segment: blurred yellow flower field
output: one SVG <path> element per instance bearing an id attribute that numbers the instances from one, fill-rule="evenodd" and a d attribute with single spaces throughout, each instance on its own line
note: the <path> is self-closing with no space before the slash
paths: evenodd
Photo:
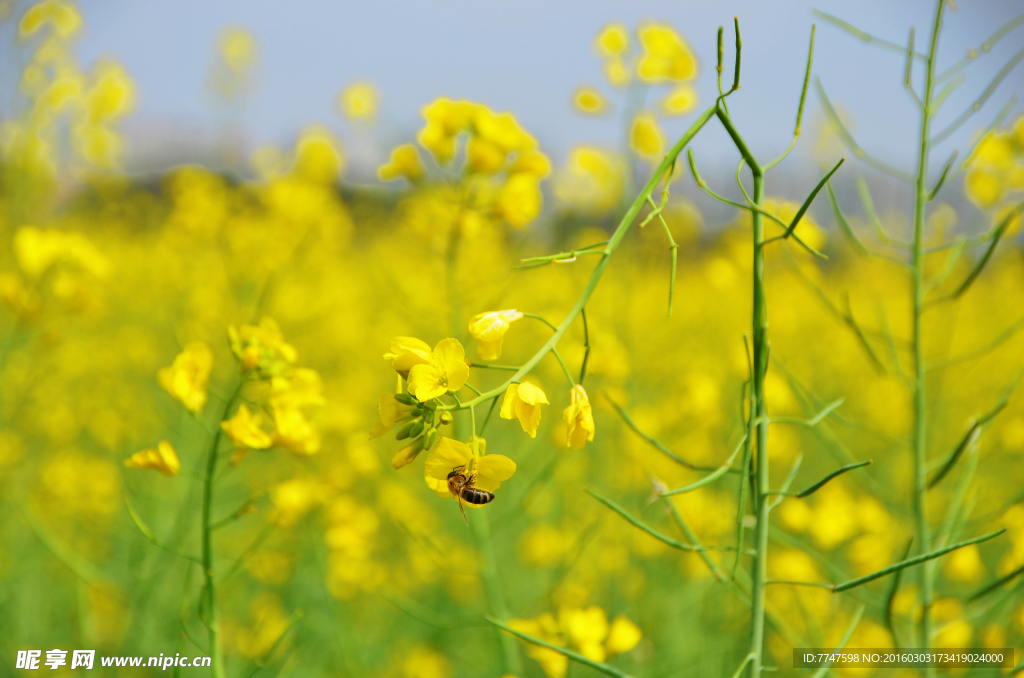
<path id="1" fill-rule="evenodd" d="M 109 59 L 82 69 L 72 39 L 85 28 L 78 8 L 67 0 L 43 0 L 13 13 L 25 64 L 18 87 L 24 106 L 0 128 L 0 597 L 3 676 L 21 650 L 94 649 L 101 656 L 205 656 L 209 668 L 174 666 L 174 675 L 406 678 L 619 676 L 806 675 L 793 667 L 793 648 L 993 648 L 1024 647 L 1024 272 L 1019 235 L 1024 194 L 1024 117 L 1007 116 L 977 134 L 977 143 L 919 185 L 903 210 L 876 214 L 870 191 L 893 177 L 855 180 L 871 162 L 853 150 L 833 178 L 814 186 L 758 174 L 731 130 L 732 43 L 728 41 L 717 101 L 700 101 L 691 83 L 717 71 L 697 61 L 687 37 L 665 23 L 605 26 L 592 43 L 607 90 L 584 83 L 561 103 L 622 128 L 622 149 L 580 142 L 557 164 L 512 112 L 444 95 L 423 103 L 421 124 L 390 149 L 371 187 L 347 181 L 345 144 L 324 126 L 300 129 L 291 148 L 262 147 L 242 177 L 191 164 L 169 169 L 154 183 L 125 175 L 120 125 L 139 93 L 128 71 Z M 725 129 L 723 152 L 741 163 L 739 192 L 699 175 L 697 161 L 658 122 L 672 116 Z M 218 97 L 234 106 L 251 87 L 260 46 L 243 28 L 226 28 L 209 78 Z M 387 102 L 370 81 L 342 83 L 333 105 L 368 130 Z M 164 668 L 102 668 L 105 676 L 159 675 Z M 887 675 L 887 670 L 834 668 L 833 675 Z M 843 126 L 821 89 L 827 126 Z M 991 667 L 955 675 L 1009 675 Z M 732 216 L 711 220 L 723 200 Z"/>

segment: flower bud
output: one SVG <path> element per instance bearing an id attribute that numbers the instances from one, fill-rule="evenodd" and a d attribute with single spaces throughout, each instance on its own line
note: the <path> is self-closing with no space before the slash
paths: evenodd
<path id="1" fill-rule="evenodd" d="M 427 431 L 424 437 L 424 449 L 429 450 L 432 448 L 436 441 L 437 437 L 437 429 L 431 426 Z"/>
<path id="2" fill-rule="evenodd" d="M 392 467 L 397 470 L 412 462 L 424 448 L 424 438 L 418 438 L 414 442 L 398 451 L 392 460 Z"/>
<path id="3" fill-rule="evenodd" d="M 414 421 L 408 433 L 408 437 L 413 438 L 419 437 L 425 427 L 425 423 L 422 418 Z"/>
<path id="4" fill-rule="evenodd" d="M 453 420 L 453 416 L 450 411 L 444 410 L 440 415 L 440 425 L 447 425 L 451 424 Z"/>
<path id="5" fill-rule="evenodd" d="M 418 423 L 422 424 L 422 420 L 413 420 L 408 423 L 400 429 L 398 431 L 395 436 L 396 440 L 403 440 L 411 436 L 411 432 L 414 426 Z"/>
<path id="6" fill-rule="evenodd" d="M 400 393 L 394 395 L 395 400 L 406 405 L 414 405 L 419 404 L 412 395 L 407 393 Z"/>

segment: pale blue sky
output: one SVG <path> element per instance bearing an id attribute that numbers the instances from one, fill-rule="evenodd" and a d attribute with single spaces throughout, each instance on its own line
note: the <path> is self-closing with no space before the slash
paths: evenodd
<path id="1" fill-rule="evenodd" d="M 902 44 L 911 25 L 917 26 L 919 50 L 925 48 L 934 2 L 918 0 L 843 2 L 839 0 L 733 0 L 714 2 L 686 0 L 566 1 L 377 0 L 371 3 L 294 0 L 288 3 L 247 0 L 82 0 L 81 5 L 87 26 L 79 45 L 84 64 L 106 53 L 121 61 L 140 85 L 139 107 L 126 126 L 138 151 L 161 148 L 205 143 L 225 128 L 225 114 L 216 112 L 204 87 L 218 31 L 228 24 L 246 27 L 257 37 L 261 48 L 259 83 L 234 131 L 243 130 L 247 145 L 290 142 L 304 124 L 322 122 L 336 130 L 356 157 L 369 159 L 395 142 L 407 139 L 420 124 L 419 107 L 440 95 L 473 99 L 514 113 L 557 161 L 573 144 L 591 142 L 613 146 L 622 134 L 613 119 L 585 119 L 573 113 L 568 103 L 572 90 L 583 82 L 603 86 L 600 65 L 591 48 L 594 35 L 610 20 L 633 26 L 646 19 L 670 22 L 687 38 L 700 59 L 701 73 L 695 84 L 705 105 L 714 91 L 714 50 L 717 25 L 726 24 L 728 45 L 732 16 L 739 15 L 744 39 L 743 90 L 732 99 L 731 110 L 757 154 L 768 156 L 784 148 L 791 134 L 814 7 L 849 20 L 866 31 Z M 914 145 L 913 105 L 902 88 L 903 56 L 865 45 L 819 20 L 814 71 L 833 99 L 853 113 L 860 142 L 883 159 L 905 167 Z M 1020 0 L 961 0 L 958 11 L 948 12 L 940 50 L 944 65 L 952 64 L 1024 8 Z M 372 141 L 359 141 L 333 108 L 337 93 L 352 80 L 374 80 L 382 94 L 382 112 Z M 959 114 L 1024 42 L 1024 26 L 968 69 L 969 80 L 953 95 L 940 117 L 938 127 Z M 1017 68 L 983 109 L 949 144 L 964 146 L 973 131 L 989 122 L 1012 94 L 1023 92 L 1024 65 Z M 704 164 L 732 163 L 732 152 L 721 158 L 721 139 L 712 134 L 698 145 Z M 808 102 L 808 124 L 820 118 L 820 107 L 812 89 Z M 684 130 L 689 117 L 667 123 L 669 134 Z M 12 41 L 9 23 L 0 34 L 0 40 Z M 809 137 L 800 153 L 809 154 Z"/>

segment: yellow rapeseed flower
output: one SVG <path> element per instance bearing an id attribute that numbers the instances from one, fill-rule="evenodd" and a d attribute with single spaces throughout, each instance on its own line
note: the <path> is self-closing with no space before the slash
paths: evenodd
<path id="1" fill-rule="evenodd" d="M 385 393 L 381 395 L 378 404 L 378 419 L 373 425 L 370 432 L 369 437 L 371 439 L 379 437 L 391 430 L 397 421 L 413 409 L 413 406 L 406 405 L 396 400 L 393 394 L 389 393 Z"/>
<path id="2" fill-rule="evenodd" d="M 80 14 L 72 3 L 58 0 L 45 0 L 30 8 L 22 18 L 19 27 L 19 33 L 23 38 L 34 34 L 44 26 L 48 25 L 52 26 L 55 34 L 63 38 L 68 38 L 80 29 L 82 22 Z"/>
<path id="3" fill-rule="evenodd" d="M 484 360 L 494 360 L 501 356 L 503 338 L 512 323 L 522 318 L 523 314 L 514 309 L 481 313 L 476 315 L 470 320 L 468 328 L 471 335 L 482 342 L 477 347 L 477 354 Z"/>
<path id="4" fill-rule="evenodd" d="M 218 44 L 221 58 L 225 66 L 236 75 L 241 74 L 254 64 L 258 55 L 257 43 L 251 33 L 243 28 L 231 27 L 222 31 L 219 37 Z"/>
<path id="5" fill-rule="evenodd" d="M 600 607 L 592 606 L 585 609 L 565 608 L 559 609 L 559 620 L 569 639 L 581 654 L 597 662 L 603 662 L 606 658 L 606 652 L 603 643 L 609 632 L 609 626 L 606 613 Z"/>
<path id="6" fill-rule="evenodd" d="M 556 176 L 554 191 L 556 196 L 576 209 L 588 213 L 603 214 L 617 204 L 621 197 L 625 181 L 625 162 L 620 156 L 594 147 L 580 146 L 571 149 L 566 165 Z"/>
<path id="7" fill-rule="evenodd" d="M 342 153 L 340 143 L 327 129 L 321 126 L 311 126 L 302 131 L 295 150 L 294 172 L 297 176 L 316 184 L 334 184 L 345 167 L 345 159 Z"/>
<path id="8" fill-rule="evenodd" d="M 403 144 L 392 150 L 389 162 L 378 168 L 378 177 L 383 181 L 389 181 L 404 177 L 411 182 L 418 182 L 423 177 L 423 169 L 418 152 L 415 146 L 411 144 Z"/>
<path id="9" fill-rule="evenodd" d="M 567 428 L 567 446 L 578 450 L 583 448 L 587 441 L 594 441 L 595 429 L 591 405 L 586 392 L 582 385 L 578 384 L 570 391 L 570 404 L 564 411 L 563 417 Z"/>
<path id="10" fill-rule="evenodd" d="M 610 656 L 618 655 L 631 650 L 642 640 L 642 631 L 629 619 L 621 614 L 613 620 L 605 645 L 606 652 Z"/>
<path id="11" fill-rule="evenodd" d="M 266 449 L 272 446 L 273 442 L 271 435 L 264 430 L 262 425 L 265 418 L 261 413 L 252 414 L 246 405 L 242 404 L 232 418 L 221 422 L 221 427 L 227 436 L 235 443 L 236 447 L 256 449 Z"/>
<path id="12" fill-rule="evenodd" d="M 620 57 L 629 47 L 629 36 L 626 27 L 621 24 L 609 24 L 599 33 L 595 40 L 595 46 L 601 55 L 608 58 Z"/>
<path id="13" fill-rule="evenodd" d="M 662 101 L 662 109 L 665 114 L 671 116 L 687 114 L 695 108 L 698 102 L 698 96 L 695 90 L 690 86 L 686 84 L 681 84 L 674 88 Z"/>
<path id="14" fill-rule="evenodd" d="M 137 452 L 123 462 L 126 468 L 155 470 L 165 475 L 174 476 L 180 471 L 180 461 L 173 447 L 168 441 L 162 440 L 155 449 L 147 449 Z"/>
<path id="15" fill-rule="evenodd" d="M 406 377 L 413 366 L 420 364 L 429 364 L 431 359 L 431 350 L 428 344 L 417 338 L 400 336 L 392 339 L 389 352 L 383 355 L 384 359 L 392 361 L 392 367 L 400 374 Z"/>
<path id="16" fill-rule="evenodd" d="M 377 90 L 372 83 L 365 81 L 360 81 L 352 84 L 342 91 L 339 97 L 339 105 L 346 116 L 352 120 L 371 120 L 377 115 L 379 95 Z"/>
<path id="17" fill-rule="evenodd" d="M 557 622 L 551 613 L 546 612 L 533 619 L 513 619 L 509 621 L 509 626 L 519 631 L 555 645 L 564 645 L 564 640 Z M 525 643 L 524 648 L 525 654 L 539 663 L 547 678 L 564 678 L 568 668 L 568 658 L 557 651 L 530 643 Z"/>
<path id="18" fill-rule="evenodd" d="M 409 390 L 417 399 L 422 402 L 436 398 L 447 392 L 456 392 L 462 388 L 469 374 L 469 367 L 465 360 L 464 348 L 457 339 L 447 338 L 438 342 L 431 354 L 429 363 L 416 364 L 411 367 L 408 378 Z"/>
<path id="19" fill-rule="evenodd" d="M 605 62 L 603 67 L 605 75 L 610 84 L 615 87 L 622 88 L 629 84 L 631 78 L 631 74 L 629 69 L 622 59 L 616 58 Z"/>
<path id="20" fill-rule="evenodd" d="M 441 497 L 452 497 L 448 487 L 447 476 L 455 467 L 464 466 L 466 473 L 476 473 L 475 487 L 492 493 L 499 488 L 502 481 L 508 480 L 516 471 L 516 463 L 504 455 L 486 454 L 486 441 L 480 437 L 476 439 L 476 451 L 468 444 L 448 438 L 442 437 L 427 457 L 424 468 L 426 484 Z"/>
<path id="21" fill-rule="evenodd" d="M 318 452 L 321 444 L 321 440 L 319 432 L 300 409 L 291 407 L 282 407 L 272 406 L 271 409 L 276 429 L 273 437 L 274 443 L 299 454 L 309 455 Z"/>
<path id="22" fill-rule="evenodd" d="M 606 109 L 607 103 L 605 99 L 596 89 L 589 87 L 580 87 L 574 92 L 573 99 L 573 104 L 578 111 L 589 114 L 600 114 Z"/>
<path id="23" fill-rule="evenodd" d="M 228 327 L 229 342 L 232 351 L 241 362 L 243 371 L 257 368 L 261 371 L 270 374 L 278 373 L 297 360 L 297 353 L 293 346 L 286 342 L 278 324 L 271 317 L 263 317 L 257 325 L 243 325 L 240 329 L 233 326 Z"/>
<path id="24" fill-rule="evenodd" d="M 542 208 L 543 196 L 540 189 L 538 177 L 526 173 L 511 175 L 502 186 L 496 199 L 495 210 L 502 219 L 515 228 L 522 229 L 539 216 Z"/>
<path id="25" fill-rule="evenodd" d="M 157 376 L 160 386 L 171 395 L 178 400 L 191 412 L 200 413 L 207 400 L 207 386 L 213 363 L 213 354 L 203 342 L 193 342 L 186 346 L 184 350 L 176 356 L 171 366 L 159 370 Z"/>
<path id="26" fill-rule="evenodd" d="M 639 29 L 638 34 L 643 53 L 637 66 L 637 74 L 642 80 L 652 83 L 662 83 L 670 81 L 685 81 L 693 79 L 697 72 L 697 62 L 688 46 L 672 27 L 664 24 L 652 24 Z"/>
<path id="27" fill-rule="evenodd" d="M 650 159 L 660 158 L 664 154 L 665 136 L 654 115 L 648 112 L 642 112 L 635 117 L 631 130 L 630 141 L 632 149 L 640 156 Z"/>
<path id="28" fill-rule="evenodd" d="M 541 404 L 550 404 L 543 391 L 536 385 L 529 383 L 513 384 L 507 388 L 501 405 L 500 416 L 505 419 L 513 419 L 518 418 L 524 431 L 535 439 L 541 416 Z"/>

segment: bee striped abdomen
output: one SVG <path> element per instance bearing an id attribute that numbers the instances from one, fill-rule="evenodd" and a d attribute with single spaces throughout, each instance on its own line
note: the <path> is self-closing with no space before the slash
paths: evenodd
<path id="1" fill-rule="evenodd" d="M 461 496 L 463 500 L 471 504 L 480 505 L 490 503 L 494 498 L 494 494 L 489 492 L 472 487 L 462 488 Z"/>

